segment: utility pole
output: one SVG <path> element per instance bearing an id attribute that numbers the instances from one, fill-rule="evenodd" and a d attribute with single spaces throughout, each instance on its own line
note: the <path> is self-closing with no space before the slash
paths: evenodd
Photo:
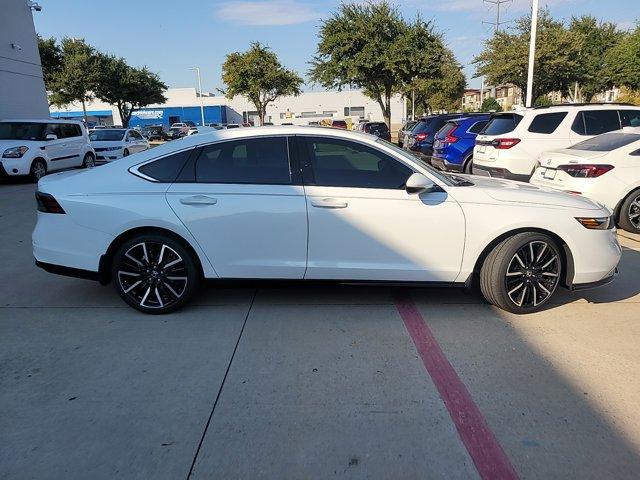
<path id="1" fill-rule="evenodd" d="M 538 5 L 538 0 L 532 0 L 532 9 L 531 24 L 530 43 L 528 65 L 527 85 L 526 100 L 525 107 L 532 107 L 532 96 L 535 53 L 537 29 Z"/>
<path id="2" fill-rule="evenodd" d="M 510 23 L 510 21 L 501 21 L 501 9 L 502 5 L 506 4 L 511 2 L 513 0 L 483 0 L 483 3 L 487 3 L 495 6 L 496 12 L 496 18 L 494 22 L 490 22 L 484 21 L 481 23 L 491 25 L 494 27 L 494 33 L 498 33 L 502 24 Z M 496 94 L 495 85 L 491 87 L 491 96 L 495 98 Z"/>
<path id="3" fill-rule="evenodd" d="M 202 92 L 201 81 L 200 72 L 200 68 L 196 66 L 189 68 L 191 70 L 195 70 L 197 74 L 198 88 L 198 90 L 200 98 L 201 120 L 201 126 L 203 126 L 204 128 L 205 122 L 204 109 Z"/>

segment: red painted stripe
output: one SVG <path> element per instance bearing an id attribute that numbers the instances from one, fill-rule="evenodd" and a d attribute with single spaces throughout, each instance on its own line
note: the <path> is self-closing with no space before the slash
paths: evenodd
<path id="1" fill-rule="evenodd" d="M 412 300 L 406 296 L 396 296 L 396 306 L 423 362 L 437 389 L 455 425 L 461 439 L 472 459 L 482 479 L 507 480 L 517 479 L 518 475 L 482 415 L 467 389 L 447 359 L 430 329 Z"/>

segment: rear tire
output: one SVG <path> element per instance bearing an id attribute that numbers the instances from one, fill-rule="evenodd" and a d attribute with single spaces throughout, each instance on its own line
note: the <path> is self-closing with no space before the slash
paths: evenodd
<path id="1" fill-rule="evenodd" d="M 176 311 L 189 301 L 200 284 L 200 272 L 193 254 L 178 241 L 167 235 L 159 233 L 148 233 L 135 236 L 120 245 L 113 256 L 112 267 L 112 278 L 117 292 L 126 303 L 143 313 L 154 314 L 162 314 Z"/>
<path id="2" fill-rule="evenodd" d="M 468 174 L 472 174 L 473 157 L 471 157 L 464 161 L 463 173 Z"/>
<path id="3" fill-rule="evenodd" d="M 632 233 L 640 234 L 640 190 L 636 190 L 627 196 L 623 202 L 619 211 L 618 218 L 618 225 L 625 231 Z"/>
<path id="4" fill-rule="evenodd" d="M 480 272 L 480 285 L 483 295 L 489 303 L 509 312 L 520 314 L 537 312 L 552 297 L 560 281 L 562 270 L 562 260 L 559 247 L 553 239 L 547 235 L 534 232 L 524 232 L 512 236 L 499 243 L 485 259 Z"/>
<path id="5" fill-rule="evenodd" d="M 129 156 L 129 152 L 126 148 L 123 152 L 123 157 L 125 157 Z"/>
<path id="6" fill-rule="evenodd" d="M 43 177 L 47 174 L 47 166 L 45 161 L 41 159 L 37 159 L 33 161 L 30 170 L 30 179 L 36 183 Z"/>
<path id="7" fill-rule="evenodd" d="M 82 168 L 93 168 L 95 165 L 95 160 L 94 156 L 90 153 L 86 153 L 83 160 Z"/>

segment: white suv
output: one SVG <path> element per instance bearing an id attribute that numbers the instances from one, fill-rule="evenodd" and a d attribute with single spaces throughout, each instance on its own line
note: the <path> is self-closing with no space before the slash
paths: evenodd
<path id="1" fill-rule="evenodd" d="M 528 181 L 535 169 L 538 158 L 543 152 L 567 147 L 592 137 L 628 126 L 640 126 L 640 107 L 616 104 L 575 104 L 525 109 L 518 111 L 495 114 L 476 138 L 476 143 L 473 156 L 473 174 L 524 181 Z"/>
<path id="2" fill-rule="evenodd" d="M 46 119 L 48 120 L 8 120 L 0 121 L 0 175 L 18 176 L 30 175 L 33 180 L 37 181 L 49 172 L 74 167 L 92 167 L 95 163 L 95 153 L 90 143 L 86 129 L 80 121 Z"/>

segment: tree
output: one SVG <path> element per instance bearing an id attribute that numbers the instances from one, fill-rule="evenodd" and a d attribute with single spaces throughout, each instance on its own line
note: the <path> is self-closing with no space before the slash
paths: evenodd
<path id="1" fill-rule="evenodd" d="M 502 107 L 498 101 L 494 98 L 492 97 L 488 97 L 483 100 L 480 110 L 482 112 L 494 112 L 492 111 L 498 112 L 502 111 Z"/>
<path id="2" fill-rule="evenodd" d="M 228 55 L 222 67 L 222 78 L 227 87 L 226 96 L 230 99 L 237 95 L 246 95 L 254 105 L 259 114 L 261 124 L 264 124 L 267 105 L 282 95 L 299 95 L 303 80 L 297 73 L 282 66 L 275 53 L 265 46 L 258 42 L 253 42 L 247 52 L 235 52 Z"/>
<path id="3" fill-rule="evenodd" d="M 570 84 L 579 79 L 580 62 L 579 57 L 580 45 L 573 34 L 564 27 L 563 23 L 553 20 L 548 12 L 543 10 L 539 15 L 536 47 L 532 99 L 553 91 L 568 92 Z M 531 17 L 527 15 L 517 20 L 512 33 L 508 31 L 497 31 L 485 44 L 482 52 L 473 61 L 476 65 L 476 76 L 484 75 L 489 83 L 494 84 L 512 83 L 521 89 L 523 97 L 526 97 L 528 58 Z"/>
<path id="4" fill-rule="evenodd" d="M 166 101 L 164 93 L 168 86 L 159 79 L 157 74 L 149 71 L 146 67 L 136 68 L 129 66 L 124 59 L 113 56 L 99 55 L 100 75 L 95 87 L 95 95 L 103 101 L 116 106 L 119 112 L 123 127 L 127 127 L 134 111 L 151 104 L 160 104 Z"/>
<path id="5" fill-rule="evenodd" d="M 54 37 L 44 39 L 38 35 L 37 37 L 40 59 L 43 72 L 43 76 L 46 88 L 50 91 L 52 90 L 53 82 L 55 75 L 59 73 L 62 68 L 63 59 L 60 47 L 58 46 Z"/>
<path id="6" fill-rule="evenodd" d="M 321 24 L 320 39 L 315 56 L 311 63 L 310 78 L 326 88 L 343 88 L 346 84 L 362 88 L 366 95 L 377 101 L 382 110 L 385 121 L 390 128 L 392 95 L 405 90 L 419 78 L 427 79 L 441 77 L 440 59 L 444 52 L 442 41 L 430 22 L 424 22 L 419 16 L 412 24 L 405 22 L 397 10 L 384 1 L 359 4 L 342 4 L 337 12 Z"/>
<path id="7" fill-rule="evenodd" d="M 583 101 L 589 102 L 597 94 L 613 86 L 609 69 L 605 65 L 605 54 L 613 47 L 618 44 L 623 37 L 623 33 L 618 30 L 615 24 L 604 22 L 599 23 L 594 16 L 583 16 L 572 19 L 569 29 L 578 45 L 579 49 L 577 80 L 580 86 L 580 91 Z"/>
<path id="8" fill-rule="evenodd" d="M 49 99 L 51 104 L 60 106 L 79 101 L 82 105 L 85 122 L 87 117 L 86 112 L 86 102 L 93 100 L 93 92 L 97 84 L 99 73 L 99 60 L 96 50 L 81 40 L 64 38 L 61 43 L 62 62 L 59 70 L 52 73 L 48 87 L 51 93 Z"/>
<path id="9" fill-rule="evenodd" d="M 640 91 L 640 23 L 633 32 L 624 36 L 618 44 L 609 50 L 605 56 L 605 65 L 611 76 L 611 83 L 619 86 L 623 86 L 637 92 Z"/>

